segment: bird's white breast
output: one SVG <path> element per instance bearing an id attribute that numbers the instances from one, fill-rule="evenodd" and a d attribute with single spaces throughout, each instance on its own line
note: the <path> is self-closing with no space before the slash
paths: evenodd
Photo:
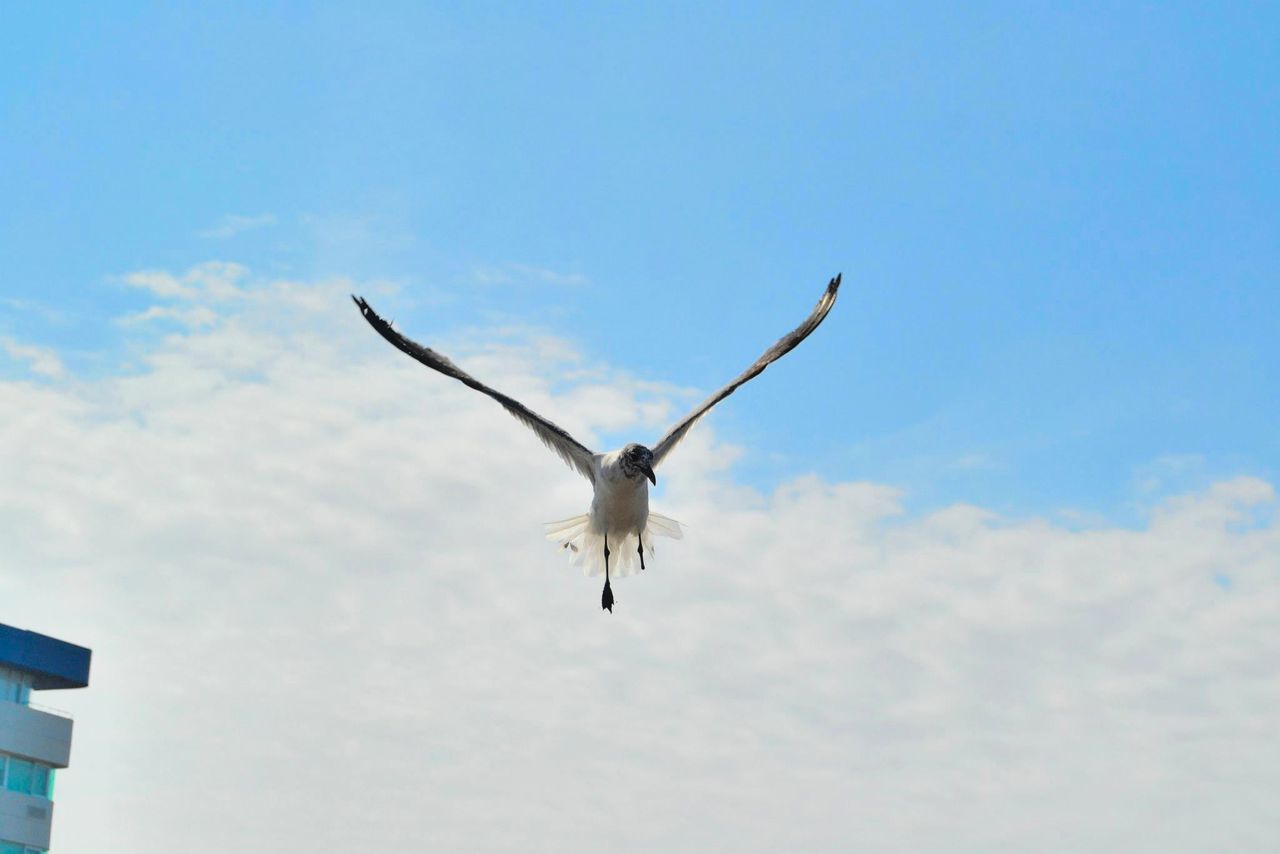
<path id="1" fill-rule="evenodd" d="M 618 451 L 602 455 L 599 459 L 590 516 L 592 530 L 598 533 L 606 532 L 620 536 L 643 531 L 648 519 L 648 481 L 642 478 L 629 478 L 624 474 L 618 461 Z"/>

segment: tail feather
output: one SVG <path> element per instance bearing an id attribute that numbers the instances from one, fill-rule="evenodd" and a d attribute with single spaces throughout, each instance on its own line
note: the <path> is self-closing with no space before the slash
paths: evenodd
<path id="1" fill-rule="evenodd" d="M 682 539 L 683 533 L 680 522 L 650 511 L 646 528 L 650 534 L 677 539 Z"/>
<path id="2" fill-rule="evenodd" d="M 544 530 L 547 539 L 558 544 L 569 553 L 571 564 L 580 565 L 587 576 L 604 574 L 604 534 L 591 529 L 589 515 L 583 515 L 546 524 Z M 610 575 L 626 576 L 640 571 L 637 534 L 633 532 L 622 536 L 614 534 L 609 537 Z M 648 559 L 654 555 L 652 537 L 661 536 L 679 539 L 683 536 L 679 522 L 650 512 L 646 527 L 640 534 Z"/>
<path id="3" fill-rule="evenodd" d="M 589 523 L 588 513 L 555 522 L 546 523 L 544 527 L 545 535 L 548 540 L 555 541 L 574 537 L 586 530 Z"/>

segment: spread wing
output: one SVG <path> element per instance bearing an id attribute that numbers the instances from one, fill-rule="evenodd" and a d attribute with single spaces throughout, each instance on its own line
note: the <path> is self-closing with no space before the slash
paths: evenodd
<path id="1" fill-rule="evenodd" d="M 352 295 L 353 299 L 368 323 L 384 338 L 398 349 L 430 368 L 458 380 L 466 385 L 491 397 L 521 422 L 534 431 L 544 444 L 559 455 L 564 461 L 594 484 L 593 452 L 581 444 L 562 428 L 513 399 L 478 381 L 452 363 L 448 358 L 399 334 L 362 299 Z"/>
<path id="2" fill-rule="evenodd" d="M 702 403 L 668 431 L 653 448 L 653 467 L 657 467 L 671 450 L 680 442 L 693 425 L 715 405 L 760 373 L 770 364 L 780 358 L 794 348 L 819 326 L 834 304 L 842 277 L 838 274 L 835 278 L 831 279 L 823 295 L 808 318 L 799 326 L 782 338 L 770 348 L 745 371 Z"/>

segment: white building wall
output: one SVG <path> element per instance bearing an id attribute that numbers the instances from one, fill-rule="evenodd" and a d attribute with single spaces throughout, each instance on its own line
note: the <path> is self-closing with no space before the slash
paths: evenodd
<path id="1" fill-rule="evenodd" d="M 0 840 L 9 841 L 41 849 L 48 849 L 49 845 L 53 806 L 52 802 L 43 798 L 0 789 Z"/>
<path id="2" fill-rule="evenodd" d="M 68 766 L 73 724 L 70 719 L 26 706 L 16 702 L 0 701 L 0 752 L 37 761 L 56 768 L 64 768 Z M 52 802 L 42 797 L 0 789 L 0 840 L 15 842 L 41 849 L 48 849 L 53 807 Z"/>
<path id="3" fill-rule="evenodd" d="M 32 759 L 59 768 L 68 767 L 73 724 L 70 719 L 12 702 L 0 702 L 0 751 Z"/>

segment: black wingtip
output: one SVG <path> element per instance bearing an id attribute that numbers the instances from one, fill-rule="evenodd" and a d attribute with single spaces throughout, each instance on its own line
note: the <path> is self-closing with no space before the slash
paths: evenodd
<path id="1" fill-rule="evenodd" d="M 352 299 L 360 310 L 364 318 L 373 326 L 381 332 L 382 327 L 389 329 L 393 326 L 393 322 L 385 319 L 378 315 L 365 300 L 352 294 Z"/>
<path id="2" fill-rule="evenodd" d="M 828 287 L 828 292 L 834 293 L 837 291 L 841 283 L 842 277 L 842 273 L 838 273 L 834 278 L 830 280 Z"/>

